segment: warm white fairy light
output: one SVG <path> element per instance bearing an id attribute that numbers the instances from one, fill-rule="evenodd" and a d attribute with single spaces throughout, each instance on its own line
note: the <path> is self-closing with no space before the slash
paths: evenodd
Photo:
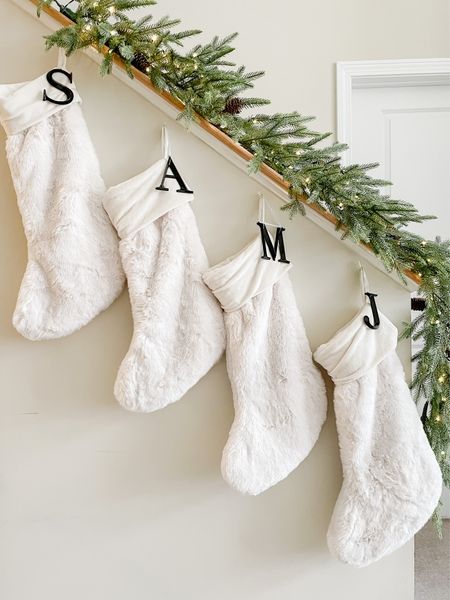
<path id="1" fill-rule="evenodd" d="M 425 247 L 427 245 L 427 241 L 426 240 L 422 240 L 421 243 L 421 245 Z"/>
<path id="2" fill-rule="evenodd" d="M 154 42 L 157 42 L 159 38 L 158 39 L 158 35 L 154 34 L 151 36 L 151 40 Z"/>
<path id="3" fill-rule="evenodd" d="M 344 208 L 344 204 L 341 202 L 339 202 L 338 206 L 339 210 L 343 210 Z"/>
<path id="4" fill-rule="evenodd" d="M 442 420 L 441 415 L 438 414 L 435 418 L 436 423 L 437 422 L 440 422 Z"/>
<path id="5" fill-rule="evenodd" d="M 116 7 L 113 5 L 111 5 L 108 9 L 110 13 L 110 14 L 114 14 L 116 10 Z"/>
<path id="6" fill-rule="evenodd" d="M 117 30 L 114 29 L 110 31 L 111 36 L 115 36 L 119 34 L 118 33 Z"/>

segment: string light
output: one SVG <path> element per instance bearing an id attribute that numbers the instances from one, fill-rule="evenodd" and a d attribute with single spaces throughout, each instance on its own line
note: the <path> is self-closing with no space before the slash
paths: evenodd
<path id="1" fill-rule="evenodd" d="M 86 15 L 94 20 L 80 19 L 81 31 L 87 34 L 80 36 L 81 40 L 91 39 L 92 33 L 88 36 L 87 32 L 97 31 L 97 26 L 103 21 L 102 25 L 106 25 L 110 32 L 111 37 L 120 35 L 119 39 L 122 39 L 123 32 L 127 31 L 127 28 L 122 25 L 122 17 L 123 5 L 132 3 L 118 2 L 116 6 L 114 0 L 104 1 L 105 0 L 85 2 L 81 3 L 90 6 L 93 10 Z M 161 53 L 161 49 L 165 47 L 165 32 L 159 35 L 155 33 L 149 38 L 156 45 L 153 47 L 157 56 L 161 57 L 161 63 L 168 63 L 168 69 L 161 68 L 161 73 L 168 73 L 172 71 L 172 64 L 177 69 L 182 68 L 181 73 L 191 72 L 191 69 L 196 70 L 206 71 L 203 66 L 203 55 L 202 51 L 194 52 L 183 57 L 184 63 L 181 65 L 177 62 L 172 63 L 174 54 L 172 51 L 165 51 Z M 436 423 L 445 422 L 447 418 L 447 409 L 450 403 L 450 397 L 449 393 L 446 388 L 449 376 L 445 371 L 445 367 L 441 367 L 441 375 L 438 371 L 433 374 L 435 390 L 435 391 L 448 394 L 448 398 L 437 393 L 435 397 L 443 403 L 449 403 L 445 405 L 440 404 L 441 414 L 434 412 L 433 416 Z M 416 239 L 416 248 L 419 244 L 424 248 L 421 259 L 424 266 L 435 264 L 439 267 L 442 261 L 440 256 L 431 251 L 433 248 L 433 241 L 422 239 Z M 351 213 L 353 206 L 359 209 L 359 199 L 358 194 L 352 194 L 350 197 L 346 196 L 346 202 L 338 201 L 337 197 L 329 198 L 328 203 L 330 207 L 331 211 L 336 210 L 342 211 L 348 207 Z M 426 267 L 426 272 L 427 283 L 433 282 L 439 292 L 440 281 L 444 282 L 444 275 L 446 278 L 446 272 L 442 275 L 437 268 L 429 269 Z M 447 320 L 443 310 L 440 312 L 434 312 L 435 316 L 440 318 L 431 319 L 431 323 L 437 326 L 434 334 L 430 334 L 435 337 L 440 333 L 444 336 L 445 324 Z M 265 135 L 268 122 L 264 116 L 260 122 L 257 118 L 250 119 L 246 123 L 253 123 L 255 128 L 253 134 L 261 132 L 261 135 Z M 293 149 L 291 145 L 291 158 L 293 152 L 298 157 L 303 154 L 308 157 L 310 152 L 307 144 L 303 144 L 304 148 L 295 148 L 295 143 Z M 276 150 L 271 150 L 269 154 L 273 157 L 270 162 L 274 165 L 280 165 L 280 161 L 277 158 L 277 154 L 282 145 L 275 141 L 275 146 Z M 296 176 L 299 168 L 303 161 L 292 159 L 292 164 L 288 166 L 289 170 L 296 170 Z M 309 186 L 311 181 L 310 177 L 304 177 L 300 172 L 299 175 L 305 186 Z M 145 66 L 145 72 L 150 73 L 158 64 L 158 59 L 150 66 Z M 432 356 L 432 351 L 426 349 L 424 352 L 423 364 L 426 364 L 427 356 Z M 390 243 L 395 251 L 394 245 L 402 246 L 401 241 L 394 238 Z M 364 185 L 358 186 L 361 190 L 363 202 L 366 195 Z M 417 271 L 418 265 L 416 261 L 415 270 L 419 278 L 423 277 L 422 273 Z M 110 57 L 114 52 L 114 48 L 105 49 Z M 192 77 L 195 79 L 204 77 L 201 72 Z M 434 271 L 439 273 L 439 277 L 429 277 Z M 111 43 L 112 46 L 117 46 L 118 39 Z M 440 328 L 440 319 L 441 315 L 443 322 L 443 328 Z M 442 346 L 445 352 L 445 346 L 438 341 L 437 346 Z M 407 247 L 406 253 L 413 254 L 414 246 L 410 253 Z M 441 450 L 440 454 L 444 456 L 448 453 Z M 200 53 L 201 59 L 197 63 L 196 59 Z M 424 372 L 423 378 L 429 375 L 430 373 Z M 431 245 L 430 251 L 426 250 L 427 245 Z M 286 163 L 280 166 L 286 170 Z M 114 29 L 115 25 L 119 26 L 119 30 Z M 306 187 L 308 195 L 311 191 Z M 253 143 L 251 148 L 257 148 Z M 314 182 L 318 181 L 316 174 Z M 356 215 L 356 224 L 358 220 L 358 215 Z M 432 257 L 427 259 L 427 254 Z M 156 31 L 162 31 L 158 27 Z M 209 75 L 207 74 L 207 80 L 209 80 Z M 261 130 L 258 128 L 261 123 Z M 436 424 L 435 428 L 440 429 Z M 439 352 L 442 349 L 438 347 Z M 156 46 L 159 41 L 160 45 Z M 208 109 L 204 112 L 208 113 Z M 303 136 L 299 136 L 300 140 Z M 435 385 L 438 381 L 438 386 Z M 258 137 L 254 135 L 251 137 Z"/>

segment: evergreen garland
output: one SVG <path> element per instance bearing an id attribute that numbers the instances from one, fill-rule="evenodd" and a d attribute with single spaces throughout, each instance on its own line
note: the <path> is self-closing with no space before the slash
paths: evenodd
<path id="1" fill-rule="evenodd" d="M 255 173 L 264 162 L 279 173 L 290 184 L 290 200 L 283 208 L 293 215 L 304 212 L 304 203 L 318 206 L 335 217 L 343 235 L 358 244 L 368 244 L 389 272 L 395 271 L 404 279 L 404 271 L 411 271 L 420 278 L 420 292 L 426 308 L 406 327 L 401 337 L 424 340 L 423 348 L 413 358 L 417 366 L 412 385 L 415 399 L 426 398 L 422 419 L 427 436 L 440 464 L 445 485 L 450 487 L 450 468 L 448 452 L 450 440 L 450 241 L 426 240 L 406 230 L 405 225 L 434 217 L 421 216 L 412 204 L 389 198 L 382 190 L 389 182 L 372 178 L 368 173 L 376 164 L 341 166 L 340 155 L 346 146 L 337 142 L 326 147 L 318 144 L 331 135 L 315 132 L 308 127 L 312 118 L 293 113 L 241 115 L 242 111 L 268 104 L 269 100 L 243 96 L 264 72 L 249 72 L 228 60 L 236 34 L 195 47 L 183 53 L 183 40 L 201 33 L 197 30 L 173 31 L 180 21 L 165 16 L 156 22 L 150 15 L 134 21 L 127 15 L 132 9 L 154 5 L 156 0 L 74 0 L 63 3 L 57 0 L 38 0 L 38 11 L 53 4 L 73 22 L 46 37 L 47 49 L 55 45 L 64 49 L 68 55 L 93 44 L 104 56 L 100 71 L 103 75 L 111 73 L 113 56 L 118 56 L 131 78 L 133 66 L 146 73 L 154 87 L 168 92 L 184 104 L 183 118 L 189 120 L 201 115 L 253 154 L 249 169 Z M 438 525 L 440 520 L 436 512 L 435 518 Z"/>

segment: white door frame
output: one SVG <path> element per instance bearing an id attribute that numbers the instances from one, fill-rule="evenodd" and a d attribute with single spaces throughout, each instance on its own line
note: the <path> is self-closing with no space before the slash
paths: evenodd
<path id="1" fill-rule="evenodd" d="M 352 129 L 352 90 L 357 89 L 379 87 L 392 87 L 426 85 L 450 85 L 450 58 L 432 58 L 427 59 L 376 60 L 370 61 L 353 61 L 337 62 L 336 67 L 337 99 L 337 140 L 350 146 Z M 348 149 L 342 154 L 343 164 L 350 164 L 350 153 Z"/>

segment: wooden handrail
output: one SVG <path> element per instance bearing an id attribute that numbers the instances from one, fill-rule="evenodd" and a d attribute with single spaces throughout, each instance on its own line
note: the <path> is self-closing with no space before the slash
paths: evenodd
<path id="1" fill-rule="evenodd" d="M 247 162 L 251 161 L 253 157 L 252 153 L 236 142 L 232 139 L 224 132 L 199 115 L 196 115 L 196 121 L 201 128 L 227 147 L 234 153 Z M 131 70 L 135 79 L 154 93 L 163 99 L 181 113 L 184 109 L 184 104 L 166 91 L 155 88 L 148 77 L 144 73 L 132 66 Z M 289 195 L 290 184 L 277 172 L 268 165 L 263 163 L 259 171 Z M 338 225 L 338 221 L 335 216 L 314 204 L 309 204 L 306 196 L 298 195 L 297 199 L 307 205 L 309 209 L 315 212 L 330 223 L 336 227 Z M 49 15 L 63 26 L 69 26 L 73 23 L 70 19 L 54 8 L 50 6 L 44 6 L 41 10 Z M 421 276 L 410 270 L 405 270 L 404 275 L 416 284 L 421 284 Z M 120 69 L 125 70 L 120 58 L 114 54 L 113 59 L 114 65 Z M 373 254 L 371 246 L 365 243 L 359 244 Z M 33 4 L 37 6 L 40 0 L 29 0 Z M 107 49 L 102 49 L 101 52 L 106 53 Z"/>

